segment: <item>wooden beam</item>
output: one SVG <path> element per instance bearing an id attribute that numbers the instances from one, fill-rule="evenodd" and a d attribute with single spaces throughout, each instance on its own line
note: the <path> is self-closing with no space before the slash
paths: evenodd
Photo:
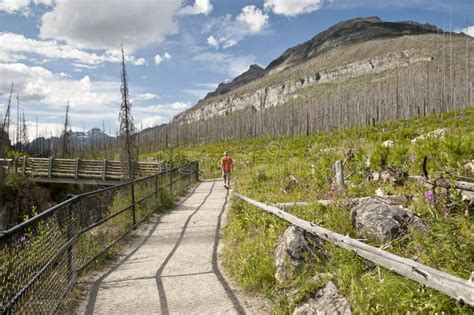
<path id="1" fill-rule="evenodd" d="M 315 224 L 303 220 L 279 209 L 254 200 L 240 194 L 236 193 L 237 197 L 294 225 L 340 247 L 354 252 L 361 257 L 371 261 L 412 280 L 441 292 L 457 300 L 468 304 L 474 307 L 474 283 L 422 264 L 410 259 L 404 258 L 369 245 L 349 237 L 338 234 Z"/>

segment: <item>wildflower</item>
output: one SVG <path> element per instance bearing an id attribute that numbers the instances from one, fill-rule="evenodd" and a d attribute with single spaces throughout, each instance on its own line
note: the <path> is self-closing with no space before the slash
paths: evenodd
<path id="1" fill-rule="evenodd" d="M 431 190 L 430 190 L 426 192 L 425 197 L 425 202 L 429 204 L 434 204 L 435 202 L 435 193 Z"/>

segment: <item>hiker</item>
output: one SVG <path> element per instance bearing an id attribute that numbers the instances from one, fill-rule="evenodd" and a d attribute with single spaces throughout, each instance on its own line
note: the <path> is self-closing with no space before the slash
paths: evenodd
<path id="1" fill-rule="evenodd" d="M 230 174 L 232 170 L 233 165 L 233 161 L 231 157 L 229 157 L 227 152 L 224 152 L 224 155 L 221 160 L 220 167 L 224 180 L 224 186 L 226 189 L 230 189 Z"/>

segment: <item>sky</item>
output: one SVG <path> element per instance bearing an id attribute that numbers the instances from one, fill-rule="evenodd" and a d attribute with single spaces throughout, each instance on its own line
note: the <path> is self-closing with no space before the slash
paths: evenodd
<path id="1" fill-rule="evenodd" d="M 474 36 L 474 0 L 396 0 L 392 1 L 370 0 L 119 0 L 0 0 L 0 117 L 3 118 L 12 82 L 14 86 L 12 125 L 16 119 L 17 95 L 28 126 L 29 138 L 60 133 L 63 127 L 66 104 L 70 103 L 70 117 L 73 130 L 80 131 L 103 126 L 109 134 L 117 133 L 121 99 L 120 88 L 120 48 L 122 43 L 125 50 L 133 116 L 136 126 L 140 129 L 167 122 L 175 115 L 192 106 L 209 92 L 214 90 L 219 83 L 233 78 L 255 64 L 265 67 L 287 49 L 305 41 L 338 22 L 357 17 L 377 16 L 387 21 L 414 20 Z"/>

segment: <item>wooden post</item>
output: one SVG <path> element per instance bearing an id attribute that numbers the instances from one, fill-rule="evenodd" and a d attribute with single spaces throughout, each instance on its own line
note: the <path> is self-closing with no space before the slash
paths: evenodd
<path id="1" fill-rule="evenodd" d="M 26 156 L 23 156 L 22 165 L 22 174 L 23 176 L 26 175 Z"/>
<path id="2" fill-rule="evenodd" d="M 106 171 L 107 159 L 105 159 L 103 160 L 102 169 L 102 180 L 105 181 L 106 179 Z"/>
<path id="3" fill-rule="evenodd" d="M 169 172 L 170 188 L 170 193 L 172 196 L 173 188 L 173 180 L 172 171 L 172 167 L 170 167 Z"/>
<path id="4" fill-rule="evenodd" d="M 339 160 L 335 162 L 336 179 L 336 183 L 337 191 L 344 191 L 345 188 L 344 183 L 344 178 L 343 165 L 341 161 Z"/>
<path id="5" fill-rule="evenodd" d="M 158 182 L 159 176 L 157 173 L 155 176 L 155 198 L 158 198 L 159 194 L 159 187 Z"/>
<path id="6" fill-rule="evenodd" d="M 54 157 L 49 157 L 48 168 L 48 178 L 51 178 L 52 176 L 53 159 L 53 158 Z"/>
<path id="7" fill-rule="evenodd" d="M 79 167 L 79 160 L 80 159 L 76 158 L 75 165 L 75 173 L 74 177 L 76 181 L 78 179 Z"/>

